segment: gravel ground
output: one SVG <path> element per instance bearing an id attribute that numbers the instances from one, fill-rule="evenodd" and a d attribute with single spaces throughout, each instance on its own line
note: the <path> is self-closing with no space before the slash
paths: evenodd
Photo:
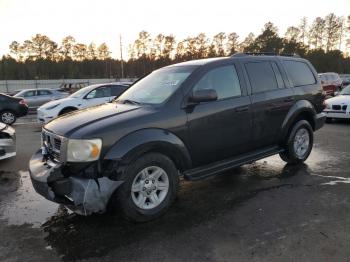
<path id="1" fill-rule="evenodd" d="M 199 182 L 182 181 L 178 199 L 166 215 L 155 221 L 143 224 L 135 224 L 124 221 L 117 213 L 81 217 L 69 212 L 63 207 L 47 201 L 33 191 L 27 171 L 27 163 L 32 153 L 40 146 L 40 126 L 35 124 L 20 124 L 16 125 L 18 148 L 18 157 L 0 162 L 0 261 L 175 261 L 350 261 L 350 223 L 350 160 L 350 122 L 338 122 L 326 126 L 315 134 L 314 151 L 303 166 L 286 166 L 277 155 Z"/>

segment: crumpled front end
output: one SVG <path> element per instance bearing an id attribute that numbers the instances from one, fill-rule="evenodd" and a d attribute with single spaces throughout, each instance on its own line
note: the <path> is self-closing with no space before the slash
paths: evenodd
<path id="1" fill-rule="evenodd" d="M 123 182 L 111 180 L 107 177 L 94 178 L 84 178 L 73 176 L 65 177 L 62 173 L 62 164 L 56 164 L 51 162 L 43 161 L 43 157 L 40 150 L 32 156 L 29 165 L 30 175 L 34 189 L 41 195 L 49 200 L 66 206 L 73 211 L 82 215 L 88 215 L 94 213 L 99 213 L 104 212 L 109 200 L 113 193 Z"/>
<path id="2" fill-rule="evenodd" d="M 16 140 L 15 131 L 12 127 L 2 124 L 0 124 L 0 160 L 8 158 L 13 157 L 16 155 Z"/>

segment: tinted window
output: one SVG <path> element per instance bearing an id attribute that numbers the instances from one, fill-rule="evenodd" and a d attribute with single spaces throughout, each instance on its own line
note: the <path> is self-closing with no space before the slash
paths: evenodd
<path id="1" fill-rule="evenodd" d="M 111 93 L 111 88 L 108 86 L 103 87 L 97 88 L 91 91 L 87 96 L 88 99 L 97 98 L 109 97 L 112 96 Z"/>
<path id="2" fill-rule="evenodd" d="M 315 84 L 316 82 L 315 78 L 312 72 L 307 64 L 303 62 L 287 60 L 288 61 L 284 61 L 285 66 L 288 73 L 292 81 L 294 86 L 302 86 L 306 85 Z"/>
<path id="3" fill-rule="evenodd" d="M 53 93 L 47 90 L 38 90 L 38 95 L 50 95 Z"/>
<path id="4" fill-rule="evenodd" d="M 205 74 L 194 87 L 193 91 L 197 90 L 206 89 L 214 89 L 217 93 L 218 99 L 222 99 L 232 97 L 241 96 L 241 90 L 239 81 L 237 73 L 234 66 L 223 66 L 225 67 L 220 67 L 212 70 Z"/>
<path id="5" fill-rule="evenodd" d="M 23 93 L 24 98 L 25 97 L 29 97 L 37 95 L 36 94 L 36 93 L 33 89 L 32 91 L 28 91 Z"/>
<path id="6" fill-rule="evenodd" d="M 116 97 L 118 96 L 128 88 L 127 86 L 118 85 L 115 85 L 111 86 L 111 94 L 112 96 L 116 96 Z"/>
<path id="7" fill-rule="evenodd" d="M 275 74 L 278 85 L 279 88 L 283 88 L 285 87 L 284 84 L 281 74 L 281 73 L 276 63 L 275 62 L 271 62 L 272 67 Z"/>
<path id="8" fill-rule="evenodd" d="M 251 62 L 253 63 L 249 63 L 245 64 L 246 69 L 248 74 L 250 83 L 252 88 L 252 93 L 258 93 L 276 89 L 278 88 L 277 80 L 271 65 L 270 62 Z"/>

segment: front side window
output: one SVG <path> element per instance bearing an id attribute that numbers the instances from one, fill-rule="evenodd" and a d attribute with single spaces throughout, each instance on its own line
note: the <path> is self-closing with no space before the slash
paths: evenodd
<path id="1" fill-rule="evenodd" d="M 298 61 L 286 60 L 284 62 L 287 72 L 290 77 L 292 82 L 295 87 L 300 86 L 311 85 L 316 83 L 316 80 L 311 70 L 307 64 L 303 62 Z M 327 80 L 329 79 L 327 75 L 326 76 Z"/>
<path id="2" fill-rule="evenodd" d="M 252 94 L 254 94 L 272 90 L 274 90 L 278 89 L 278 85 L 276 77 L 271 64 L 268 60 L 263 62 L 254 62 L 246 63 L 245 66 L 249 79 L 252 89 Z"/>
<path id="3" fill-rule="evenodd" d="M 166 101 L 179 87 L 189 76 L 193 71 L 197 67 L 191 66 L 175 66 L 173 67 L 165 68 L 157 70 L 153 72 L 133 85 L 118 98 L 117 102 L 131 102 L 145 104 L 160 104 Z"/>
<path id="4" fill-rule="evenodd" d="M 87 95 L 87 99 L 100 98 L 107 97 L 111 97 L 111 88 L 108 86 L 104 87 L 100 87 L 93 90 Z"/>
<path id="5" fill-rule="evenodd" d="M 218 100 L 233 97 L 241 96 L 241 90 L 239 81 L 237 73 L 235 67 L 232 65 L 228 66 L 225 66 L 213 69 L 206 73 L 198 82 L 192 90 L 195 91 L 205 89 L 213 89 L 217 92 Z"/>

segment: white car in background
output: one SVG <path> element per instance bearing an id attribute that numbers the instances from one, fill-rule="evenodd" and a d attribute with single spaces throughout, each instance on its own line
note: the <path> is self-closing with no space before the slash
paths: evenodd
<path id="1" fill-rule="evenodd" d="M 337 93 L 335 97 L 330 98 L 325 101 L 325 104 L 326 108 L 324 109 L 324 113 L 326 113 L 326 122 L 330 122 L 334 119 L 350 119 L 350 85 L 347 85 L 341 92 Z"/>
<path id="2" fill-rule="evenodd" d="M 130 86 L 130 83 L 116 82 L 117 83 L 112 83 L 91 85 L 83 88 L 65 98 L 49 102 L 45 104 L 38 108 L 37 113 L 37 117 L 38 121 L 42 123 L 46 123 L 60 115 L 73 111 L 80 109 L 86 108 L 97 105 L 103 104 L 109 102 L 120 95 L 122 93 Z"/>

